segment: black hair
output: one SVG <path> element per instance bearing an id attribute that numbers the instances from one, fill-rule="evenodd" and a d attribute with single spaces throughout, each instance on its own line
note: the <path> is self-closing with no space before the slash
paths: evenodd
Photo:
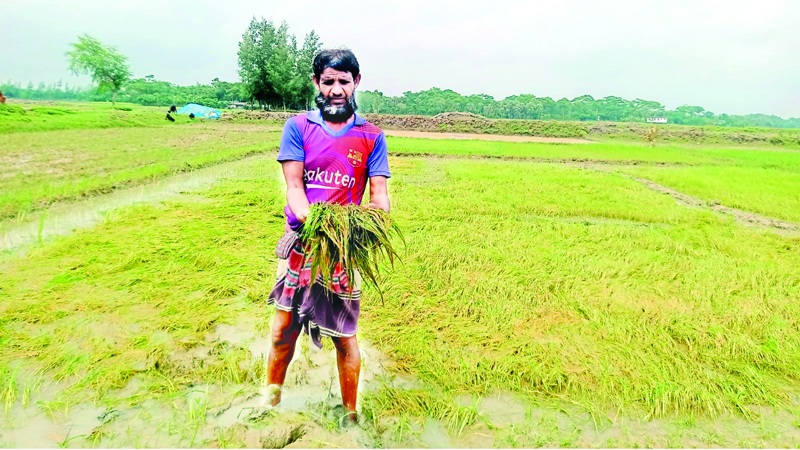
<path id="1" fill-rule="evenodd" d="M 327 49 L 319 52 L 315 57 L 313 61 L 313 68 L 315 77 L 319 82 L 322 72 L 327 68 L 332 68 L 339 71 L 350 72 L 354 80 L 359 74 L 360 70 L 358 61 L 352 51 L 348 49 Z"/>

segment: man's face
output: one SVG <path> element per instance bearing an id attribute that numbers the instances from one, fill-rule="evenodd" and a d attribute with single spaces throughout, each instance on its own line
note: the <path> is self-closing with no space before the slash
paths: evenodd
<path id="1" fill-rule="evenodd" d="M 314 81 L 319 93 L 315 100 L 317 105 L 321 110 L 325 120 L 330 122 L 339 123 L 347 121 L 353 114 L 356 108 L 354 93 L 360 81 L 360 74 L 354 79 L 350 72 L 343 72 L 330 68 L 326 68 L 321 74 L 319 80 L 314 77 Z"/>

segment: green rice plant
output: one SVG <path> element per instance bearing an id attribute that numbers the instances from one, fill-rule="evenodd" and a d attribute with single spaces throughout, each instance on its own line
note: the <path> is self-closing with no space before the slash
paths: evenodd
<path id="1" fill-rule="evenodd" d="M 320 273 L 326 282 L 331 280 L 338 263 L 343 267 L 349 280 L 353 280 L 356 269 L 383 296 L 378 284 L 379 274 L 379 262 L 385 256 L 394 268 L 394 262 L 399 256 L 392 243 L 392 237 L 397 236 L 403 241 L 402 232 L 385 211 L 353 204 L 345 206 L 321 202 L 311 205 L 310 213 L 301 233 L 302 239 L 306 246 L 306 254 L 312 259 L 311 276 L 312 281 Z"/>
<path id="2" fill-rule="evenodd" d="M 376 423 L 383 417 L 407 415 L 418 417 L 428 417 L 443 422 L 449 429 L 460 430 L 476 421 L 478 417 L 477 409 L 458 406 L 448 397 L 422 390 L 410 390 L 385 387 L 378 391 L 370 393 L 365 397 L 363 409 L 368 419 Z"/>
<path id="3" fill-rule="evenodd" d="M 7 381 L 3 382 L 2 391 L 0 391 L 0 399 L 4 406 L 4 412 L 7 413 L 16 401 L 18 392 L 17 380 L 16 379 L 17 374 L 10 371 L 4 370 L 2 375 L 8 376 Z"/>

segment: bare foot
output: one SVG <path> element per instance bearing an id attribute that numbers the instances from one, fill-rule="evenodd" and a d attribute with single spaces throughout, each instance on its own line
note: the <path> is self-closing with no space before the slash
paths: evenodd
<path id="1" fill-rule="evenodd" d="M 349 412 L 343 416 L 340 420 L 340 424 L 341 428 L 352 428 L 358 426 L 358 420 L 356 412 Z"/>
<path id="2" fill-rule="evenodd" d="M 266 403 L 272 406 L 276 406 L 280 403 L 281 399 L 282 386 L 278 384 L 271 384 L 266 387 L 263 394 L 265 398 Z"/>

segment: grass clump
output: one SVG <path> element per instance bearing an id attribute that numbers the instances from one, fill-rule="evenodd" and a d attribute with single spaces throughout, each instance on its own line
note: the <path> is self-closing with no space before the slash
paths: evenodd
<path id="1" fill-rule="evenodd" d="M 280 132 L 272 127 L 239 125 L 234 129 L 229 125 L 219 123 L 199 123 L 177 127 L 150 127 L 80 130 L 63 130 L 32 133 L 15 133 L 3 136 L 0 148 L 0 222 L 41 209 L 55 202 L 66 201 L 109 192 L 119 188 L 154 182 L 167 176 L 271 151 L 277 148 Z M 62 117 L 81 116 L 77 114 Z"/>
<path id="2" fill-rule="evenodd" d="M 395 259 L 400 258 L 392 244 L 392 236 L 399 236 L 402 240 L 402 233 L 386 211 L 353 204 L 345 206 L 323 202 L 311 205 L 310 213 L 302 231 L 301 236 L 307 247 L 307 253 L 312 259 L 311 276 L 314 280 L 319 272 L 325 281 L 331 280 L 338 264 L 344 268 L 349 280 L 353 280 L 356 269 L 380 293 L 380 288 L 378 284 L 380 260 L 386 256 L 393 268 Z"/>
<path id="3" fill-rule="evenodd" d="M 377 391 L 367 394 L 364 400 L 364 411 L 367 418 L 377 424 L 379 420 L 393 416 L 408 415 L 416 417 L 428 417 L 440 421 L 450 429 L 460 430 L 476 421 L 478 417 L 477 411 L 473 408 L 457 406 L 451 398 L 440 393 L 434 393 L 424 390 L 411 390 L 385 387 Z"/>

